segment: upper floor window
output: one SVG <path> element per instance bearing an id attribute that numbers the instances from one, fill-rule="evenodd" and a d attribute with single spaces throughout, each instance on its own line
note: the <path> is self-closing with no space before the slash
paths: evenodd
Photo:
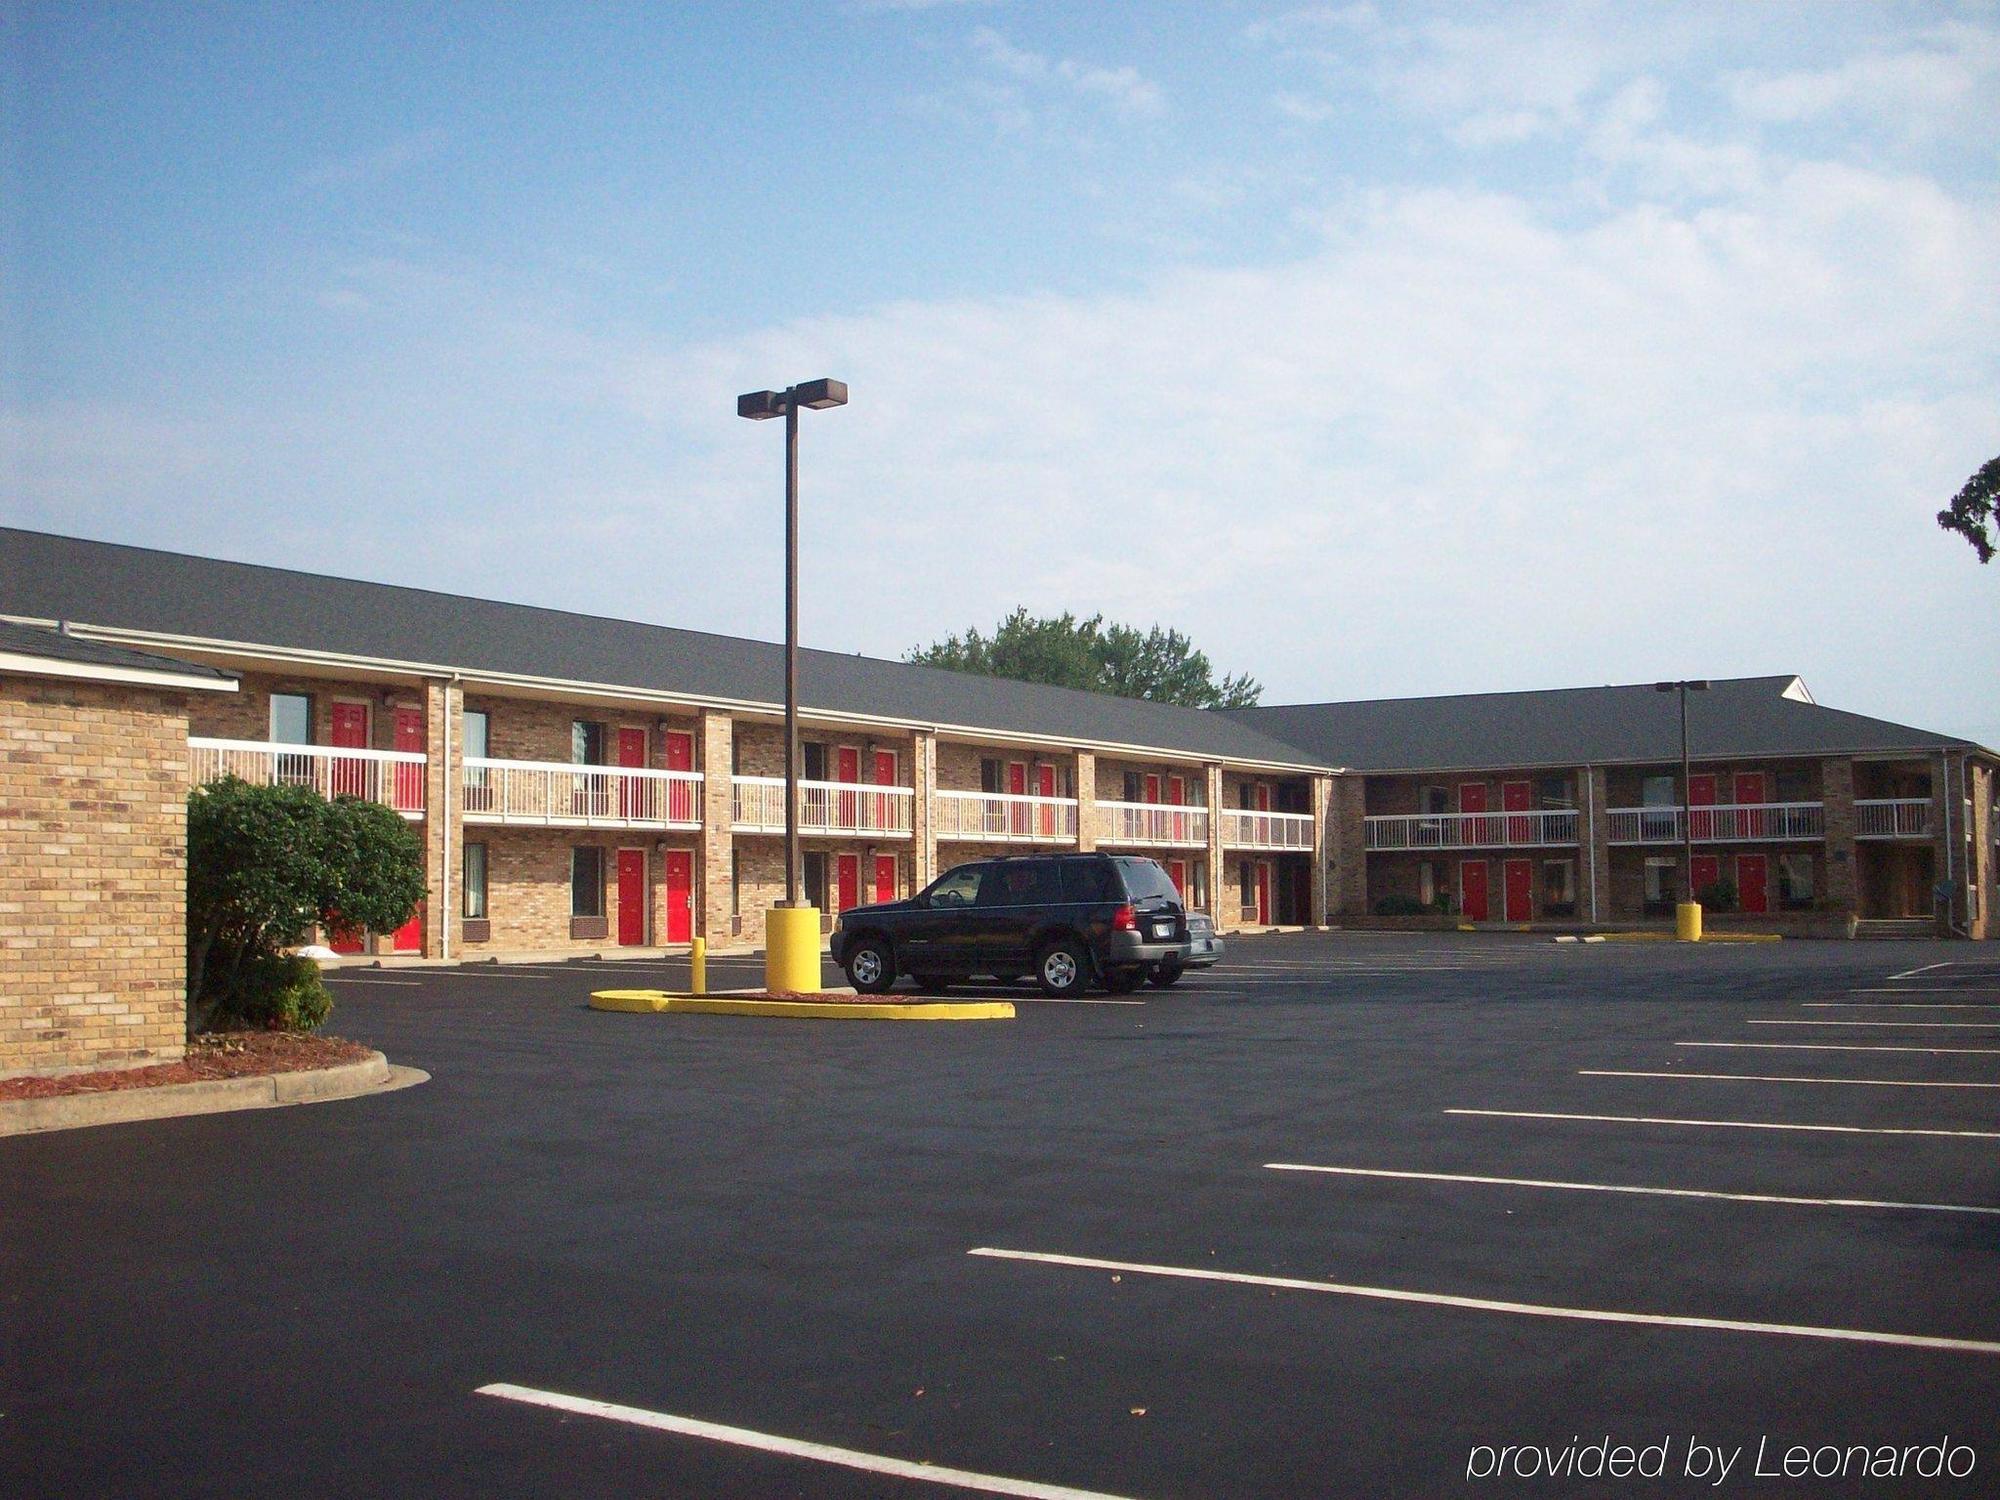
<path id="1" fill-rule="evenodd" d="M 573 764 L 604 765 L 606 735 L 604 723 L 589 721 L 574 721 L 572 725 L 571 759 Z"/>
<path id="2" fill-rule="evenodd" d="M 270 701 L 270 740 L 275 743 L 308 744 L 313 743 L 312 700 L 310 696 L 298 694 L 272 693 Z"/>
<path id="3" fill-rule="evenodd" d="M 466 710 L 463 714 L 463 754 L 470 758 L 486 758 L 489 754 L 490 724 L 489 715 L 486 711 Z"/>
<path id="4" fill-rule="evenodd" d="M 802 744 L 801 751 L 803 760 L 802 779 L 812 781 L 829 781 L 827 745 L 809 741 Z"/>

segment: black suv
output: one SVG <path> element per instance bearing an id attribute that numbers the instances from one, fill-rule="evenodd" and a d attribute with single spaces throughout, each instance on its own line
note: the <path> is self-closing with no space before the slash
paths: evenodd
<path id="1" fill-rule="evenodd" d="M 879 994 L 906 973 L 924 990 L 940 990 L 952 979 L 984 974 L 1007 981 L 1032 973 L 1049 996 L 1076 995 L 1096 980 L 1115 993 L 1131 992 L 1151 976 L 1178 978 L 1191 949 L 1183 902 L 1166 872 L 1154 860 L 1137 857 L 1080 854 L 984 860 L 957 866 L 908 900 L 853 908 L 841 913 L 831 939 L 831 953 L 857 991 Z"/>

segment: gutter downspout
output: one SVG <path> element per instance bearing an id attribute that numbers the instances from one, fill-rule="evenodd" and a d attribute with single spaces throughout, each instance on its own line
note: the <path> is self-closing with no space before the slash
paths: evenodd
<path id="1" fill-rule="evenodd" d="M 1957 918 L 1957 902 L 1958 884 L 1955 878 L 1956 861 L 1954 857 L 1952 812 L 1954 797 L 1950 774 L 1951 766 L 1949 752 L 1940 750 L 1941 784 L 1943 808 L 1943 829 L 1945 845 L 1945 864 L 1944 877 L 1950 892 L 1944 904 L 1944 917 L 1948 932 L 1956 936 L 1970 939 L 1969 927 L 1960 927 Z"/>
<path id="2" fill-rule="evenodd" d="M 450 767 L 452 743 L 451 688 L 460 683 L 460 674 L 454 671 L 447 681 L 442 703 L 443 778 L 441 785 L 441 803 L 439 819 L 441 843 L 441 906 L 439 926 L 440 939 L 439 954 L 441 961 L 450 959 L 451 927 L 450 793 L 451 789 Z"/>

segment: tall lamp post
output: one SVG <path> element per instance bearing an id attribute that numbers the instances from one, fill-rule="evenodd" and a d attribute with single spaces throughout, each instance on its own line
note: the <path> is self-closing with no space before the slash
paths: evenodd
<path id="1" fill-rule="evenodd" d="M 1680 739 L 1684 870 L 1687 886 L 1685 897 L 1676 907 L 1676 936 L 1681 941 L 1700 941 L 1702 929 L 1702 909 L 1699 903 L 1699 894 L 1693 887 L 1693 838 L 1688 700 L 1688 692 L 1705 692 L 1711 687 L 1708 680 L 1659 681 L 1654 687 L 1658 693 L 1678 693 Z"/>
<path id="2" fill-rule="evenodd" d="M 821 379 L 789 387 L 781 392 L 766 390 L 743 394 L 737 400 L 737 415 L 752 420 L 785 417 L 786 594 L 785 675 L 785 845 L 786 893 L 784 903 L 769 914 L 766 938 L 766 987 L 771 991 L 816 992 L 819 988 L 819 913 L 800 899 L 798 682 L 798 413 L 801 408 L 824 409 L 846 405 L 849 396 L 844 381 Z"/>

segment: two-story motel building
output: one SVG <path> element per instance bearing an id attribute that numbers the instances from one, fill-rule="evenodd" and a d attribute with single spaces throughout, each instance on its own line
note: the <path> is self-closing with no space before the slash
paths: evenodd
<path id="1" fill-rule="evenodd" d="M 1746 914 L 1932 920 L 1983 937 L 1994 897 L 1993 753 L 1969 742 L 1818 706 L 1795 677 L 1719 681 L 1692 705 L 1695 772 L 1682 798 L 1674 701 L 1641 686 L 1205 712 L 834 653 L 802 653 L 804 757 L 800 802 L 807 894 L 825 912 L 909 893 L 964 858 L 1028 850 L 1108 849 L 1150 853 L 1223 928 L 1362 920 L 1414 904 L 1471 921 L 1616 923 L 1669 912 L 1681 895 L 1726 879 Z M 0 618 L 230 673 L 238 690 L 188 698 L 187 779 L 289 780 L 387 803 L 421 832 L 431 892 L 419 916 L 397 933 L 334 935 L 338 947 L 441 957 L 760 939 L 764 910 L 783 893 L 782 649 L 764 642 L 17 530 L 0 530 Z M 1692 870 L 1680 868 L 1690 823 L 1696 850 Z"/>

